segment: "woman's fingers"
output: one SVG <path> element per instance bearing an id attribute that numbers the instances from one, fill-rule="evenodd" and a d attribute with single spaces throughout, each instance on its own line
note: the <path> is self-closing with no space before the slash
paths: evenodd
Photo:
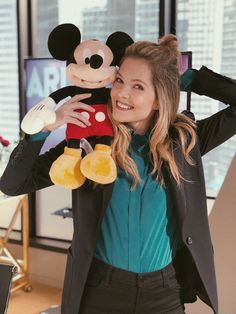
<path id="1" fill-rule="evenodd" d="M 78 109 L 82 109 L 86 111 L 93 112 L 95 112 L 95 109 L 90 105 L 85 104 L 81 102 L 78 102 L 70 104 L 70 107 L 69 108 L 74 110 Z"/>
<path id="2" fill-rule="evenodd" d="M 75 118 L 71 117 L 67 117 L 66 121 L 67 123 L 71 123 L 83 128 L 85 128 L 88 126 L 85 124 L 81 121 Z"/>
<path id="3" fill-rule="evenodd" d="M 72 97 L 71 98 L 71 99 L 67 101 L 68 104 L 75 103 L 73 102 L 78 102 L 85 99 L 90 98 L 92 94 L 90 93 L 87 93 L 83 94 L 79 94 Z"/>
<path id="4" fill-rule="evenodd" d="M 72 111 L 70 114 L 70 116 L 77 119 L 81 121 L 87 126 L 91 126 L 91 124 L 89 120 L 88 121 L 88 117 L 87 119 L 83 114 L 78 112 Z"/>
<path id="5" fill-rule="evenodd" d="M 73 111 L 79 109 L 85 110 L 86 111 L 93 112 L 96 110 L 91 106 L 79 101 L 89 98 L 90 96 L 91 98 L 91 94 L 87 93 L 88 94 L 81 94 L 73 96 L 73 97 L 62 105 L 67 112 L 68 108 L 70 112 L 72 109 Z"/>
<path id="6" fill-rule="evenodd" d="M 82 102 L 81 101 L 90 97 L 91 97 L 91 93 L 87 93 L 85 94 L 79 94 L 74 96 L 66 102 L 56 110 L 56 116 L 57 118 L 55 123 L 51 125 L 50 126 L 52 130 L 64 124 L 65 123 L 72 123 L 79 126 L 84 128 L 88 126 L 91 126 L 91 124 L 87 117 L 81 113 L 74 111 L 79 109 L 82 110 L 90 112 L 95 112 L 95 110 L 93 107 Z"/>

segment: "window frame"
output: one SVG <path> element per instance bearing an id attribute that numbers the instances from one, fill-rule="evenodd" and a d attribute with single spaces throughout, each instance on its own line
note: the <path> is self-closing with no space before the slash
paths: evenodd
<path id="1" fill-rule="evenodd" d="M 20 101 L 20 120 L 25 114 L 25 107 L 23 104 L 25 103 L 24 86 L 24 66 L 23 64 L 25 55 L 29 58 L 34 57 L 35 42 L 36 20 L 37 11 L 36 6 L 36 0 L 17 0 L 18 33 L 18 43 L 19 73 Z M 52 238 L 42 237 L 36 235 L 36 209 L 35 202 L 36 196 L 35 192 L 29 194 L 29 226 L 30 246 L 38 248 L 50 250 L 65 253 L 67 252 L 67 248 L 71 241 L 65 240 L 60 240 Z M 159 6 L 159 34 L 156 35 L 160 37 L 168 33 L 176 34 L 176 0 L 157 0 L 156 2 Z M 17 238 L 10 240 L 14 243 L 22 243 L 22 239 Z M 215 197 L 207 197 L 207 199 L 215 200 Z"/>

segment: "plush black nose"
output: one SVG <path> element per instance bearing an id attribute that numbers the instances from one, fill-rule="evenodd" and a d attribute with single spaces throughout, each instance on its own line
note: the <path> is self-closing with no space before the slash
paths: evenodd
<path id="1" fill-rule="evenodd" d="M 102 63 L 103 63 L 103 59 L 100 55 L 96 54 L 94 55 L 92 55 L 90 59 L 90 64 L 91 68 L 96 69 L 100 67 L 101 67 Z"/>

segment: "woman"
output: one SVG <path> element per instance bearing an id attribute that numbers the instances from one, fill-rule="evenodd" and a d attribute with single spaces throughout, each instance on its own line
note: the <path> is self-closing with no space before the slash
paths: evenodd
<path id="1" fill-rule="evenodd" d="M 62 301 L 62 314 L 169 313 L 175 314 L 184 313 L 184 303 L 196 301 L 197 295 L 217 313 L 217 297 L 212 247 L 208 224 L 204 179 L 201 160 L 201 156 L 222 143 L 236 133 L 236 91 L 234 82 L 203 67 L 199 72 L 189 71 L 194 77 L 191 86 L 192 90 L 230 104 L 227 108 L 206 119 L 195 122 L 185 115 L 177 113 L 179 101 L 179 54 L 176 36 L 168 35 L 160 40 L 158 44 L 147 42 L 138 42 L 128 48 L 111 91 L 110 115 L 114 128 L 114 140 L 112 146 L 112 153 L 118 168 L 118 177 L 115 183 L 102 186 L 88 183 L 78 189 L 72 191 L 72 202 L 74 225 L 74 234 L 68 257 Z M 8 165 L 2 177 L 0 189 L 7 194 L 12 195 L 27 193 L 52 185 L 48 174 L 52 163 L 64 151 L 65 141 L 44 155 L 37 157 L 48 133 L 42 132 L 34 136 L 27 137 L 21 141 L 12 154 Z M 89 121 L 84 117 L 78 115 L 76 120 L 74 110 L 80 107 L 90 112 L 91 108 L 79 101 L 90 95 L 75 96 L 58 109 L 56 123 L 46 127 L 44 131 L 51 131 L 63 124 L 69 122 L 85 127 L 89 125 Z M 97 139 L 93 139 L 94 146 Z"/>

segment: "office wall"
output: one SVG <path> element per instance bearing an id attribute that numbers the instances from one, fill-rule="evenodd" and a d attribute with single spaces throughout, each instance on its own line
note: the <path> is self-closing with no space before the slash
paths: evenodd
<path id="1" fill-rule="evenodd" d="M 235 156 L 227 173 L 226 177 L 215 202 L 214 203 L 209 219 L 214 249 L 216 271 L 219 300 L 219 314 L 236 314 L 236 273 L 235 269 L 236 265 L 236 156 Z M 212 311 L 200 301 L 194 304 L 187 305 L 187 314 L 212 314 Z"/>

